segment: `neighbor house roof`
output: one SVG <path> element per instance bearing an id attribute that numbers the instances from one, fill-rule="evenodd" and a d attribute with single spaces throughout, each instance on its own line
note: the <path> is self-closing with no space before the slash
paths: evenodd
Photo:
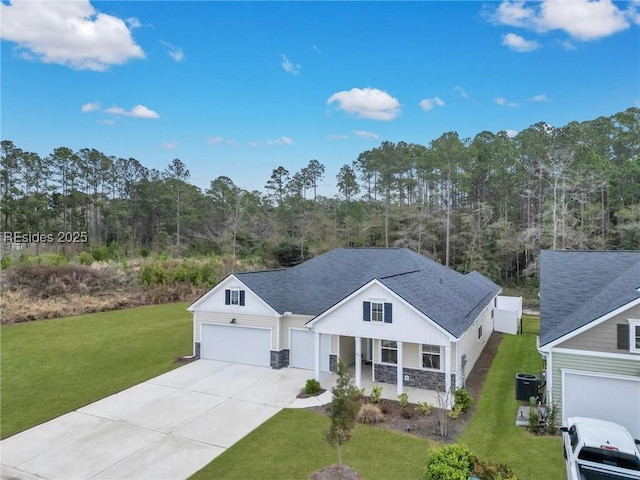
<path id="1" fill-rule="evenodd" d="M 640 298 L 640 251 L 547 251 L 541 251 L 540 264 L 540 346 L 545 345 L 566 335 Z"/>
<path id="2" fill-rule="evenodd" d="M 239 273 L 235 276 L 279 313 L 290 312 L 304 315 L 317 316 L 372 280 L 377 279 L 393 292 L 455 336 L 459 336 L 466 331 L 482 310 L 500 292 L 500 287 L 476 272 L 464 275 L 405 248 L 337 248 L 291 268 L 275 270 Z"/>

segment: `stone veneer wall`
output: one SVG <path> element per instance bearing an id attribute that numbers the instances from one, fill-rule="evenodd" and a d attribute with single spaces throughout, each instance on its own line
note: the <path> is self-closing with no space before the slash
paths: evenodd
<path id="1" fill-rule="evenodd" d="M 445 380 L 445 373 L 441 372 L 407 368 L 403 368 L 403 376 L 408 375 L 410 380 L 403 380 L 403 386 L 412 387 L 433 390 L 444 390 Z M 397 367 L 392 365 L 375 364 L 375 378 L 377 382 L 397 384 Z M 455 385 L 455 374 L 451 374 L 451 383 L 453 389 Z"/>
<path id="2" fill-rule="evenodd" d="M 200 357 L 200 342 L 195 342 L 194 355 L 198 360 Z"/>
<path id="3" fill-rule="evenodd" d="M 270 358 L 271 368 L 276 369 L 280 369 L 289 365 L 289 349 L 285 349 L 280 351 L 270 351 Z"/>

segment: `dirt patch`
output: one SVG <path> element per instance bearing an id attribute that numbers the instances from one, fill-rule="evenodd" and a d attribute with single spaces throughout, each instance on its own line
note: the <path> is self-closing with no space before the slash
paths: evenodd
<path id="1" fill-rule="evenodd" d="M 320 395 L 326 391 L 326 389 L 321 389 L 316 392 L 317 393 L 311 394 L 305 393 L 304 390 L 299 393 L 296 397 L 296 398 L 303 399 L 309 398 L 316 397 Z"/>
<path id="2" fill-rule="evenodd" d="M 473 398 L 474 403 L 469 411 L 454 419 L 448 417 L 448 412 L 432 406 L 431 412 L 426 416 L 418 409 L 418 405 L 410 403 L 408 407 L 402 408 L 398 401 L 384 400 L 381 406 L 384 416 L 384 421 L 372 425 L 376 427 L 403 432 L 444 443 L 454 443 L 476 411 L 476 405 L 481 393 L 487 373 L 495 356 L 502 337 L 501 333 L 494 332 L 489 339 L 466 382 L 466 388 Z M 306 409 L 319 413 L 326 414 L 328 405 L 316 407 L 310 407 Z M 445 424 L 448 431 L 444 432 L 441 426 Z M 369 401 L 369 397 L 365 397 L 364 401 Z"/>
<path id="3" fill-rule="evenodd" d="M 312 474 L 309 480 L 359 480 L 362 478 L 356 470 L 346 465 L 332 465 Z"/>

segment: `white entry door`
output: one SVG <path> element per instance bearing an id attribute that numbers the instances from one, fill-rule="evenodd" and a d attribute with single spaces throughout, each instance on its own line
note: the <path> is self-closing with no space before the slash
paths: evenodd
<path id="1" fill-rule="evenodd" d="M 304 330 L 290 329 L 290 343 L 289 366 L 297 368 L 312 370 L 314 369 L 314 333 L 308 330 Z M 320 353 L 321 357 L 320 370 L 324 372 L 329 372 L 330 339 L 330 335 L 320 334 Z"/>
<path id="2" fill-rule="evenodd" d="M 245 327 L 234 325 L 221 325 L 203 324 L 201 334 L 201 347 L 200 354 L 201 358 L 254 365 L 265 366 L 270 366 L 271 329 Z"/>

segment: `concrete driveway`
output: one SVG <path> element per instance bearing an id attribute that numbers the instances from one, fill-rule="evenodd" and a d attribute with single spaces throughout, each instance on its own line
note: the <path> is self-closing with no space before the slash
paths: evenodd
<path id="1" fill-rule="evenodd" d="M 137 480 L 186 479 L 284 407 L 303 407 L 331 401 L 327 391 L 322 398 L 299 400 L 296 396 L 308 378 L 314 376 L 312 371 L 287 368 L 280 370 L 208 360 L 199 360 L 8 438 L 0 442 L 1 479 L 39 479 L 116 479 Z M 323 387 L 330 387 L 334 379 L 330 374 L 324 374 Z"/>

